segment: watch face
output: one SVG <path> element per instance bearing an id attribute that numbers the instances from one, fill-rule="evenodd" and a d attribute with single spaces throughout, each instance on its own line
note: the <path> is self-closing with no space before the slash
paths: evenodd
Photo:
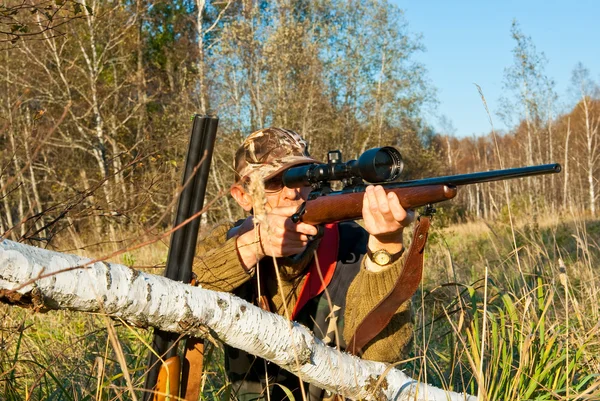
<path id="1" fill-rule="evenodd" d="M 376 264 L 381 265 L 388 265 L 391 259 L 391 255 L 387 252 L 384 250 L 380 250 L 373 253 L 373 260 Z"/>

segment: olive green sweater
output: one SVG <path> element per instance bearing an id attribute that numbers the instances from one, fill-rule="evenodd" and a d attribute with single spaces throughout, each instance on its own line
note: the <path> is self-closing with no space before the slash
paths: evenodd
<path id="1" fill-rule="evenodd" d="M 230 224 L 222 224 L 213 229 L 198 245 L 193 270 L 200 285 L 207 289 L 231 292 L 253 277 L 243 268 L 237 253 L 237 237 L 227 238 L 227 233 L 234 226 Z M 358 324 L 392 288 L 402 269 L 404 258 L 402 258 L 381 272 L 369 272 L 364 266 L 364 259 L 361 263 L 361 269 L 350 285 L 346 298 L 346 305 L 344 317 L 344 338 L 347 342 L 352 336 Z M 398 310 L 386 328 L 364 347 L 362 357 L 366 359 L 392 363 L 400 361 L 412 340 L 413 326 L 409 300 L 398 309 Z M 313 249 L 309 249 L 300 260 L 293 263 L 287 258 L 277 258 L 277 264 L 280 273 L 281 283 L 278 287 L 276 277 L 260 277 L 266 281 L 266 289 L 274 312 L 285 316 L 285 308 L 291 314 L 306 276 L 304 272 L 314 255 Z M 316 248 L 319 244 L 313 244 L 311 248 Z"/>

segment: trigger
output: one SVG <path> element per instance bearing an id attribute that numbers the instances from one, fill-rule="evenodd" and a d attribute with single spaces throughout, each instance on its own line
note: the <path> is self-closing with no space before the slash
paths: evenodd
<path id="1" fill-rule="evenodd" d="M 302 216 L 306 211 L 306 202 L 303 202 L 298 209 L 291 217 L 292 222 L 297 223 L 301 222 Z"/>
<path id="2" fill-rule="evenodd" d="M 325 227 L 322 225 L 317 225 L 316 227 L 318 231 L 319 232 L 315 235 L 309 235 L 308 237 L 309 241 L 312 241 L 323 237 L 325 232 Z"/>

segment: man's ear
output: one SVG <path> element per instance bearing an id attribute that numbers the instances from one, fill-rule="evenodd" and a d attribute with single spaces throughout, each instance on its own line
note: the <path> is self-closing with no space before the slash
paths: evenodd
<path id="1" fill-rule="evenodd" d="M 253 207 L 253 200 L 251 196 L 242 186 L 238 185 L 232 186 L 230 191 L 231 195 L 236 201 L 246 212 L 250 212 Z"/>

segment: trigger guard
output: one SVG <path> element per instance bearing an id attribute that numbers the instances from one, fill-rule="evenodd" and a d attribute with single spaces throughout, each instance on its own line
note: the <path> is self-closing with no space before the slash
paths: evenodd
<path id="1" fill-rule="evenodd" d="M 318 231 L 319 232 L 315 235 L 309 235 L 308 237 L 309 241 L 312 241 L 323 237 L 325 232 L 325 227 L 322 225 L 317 225 L 316 227 Z"/>

